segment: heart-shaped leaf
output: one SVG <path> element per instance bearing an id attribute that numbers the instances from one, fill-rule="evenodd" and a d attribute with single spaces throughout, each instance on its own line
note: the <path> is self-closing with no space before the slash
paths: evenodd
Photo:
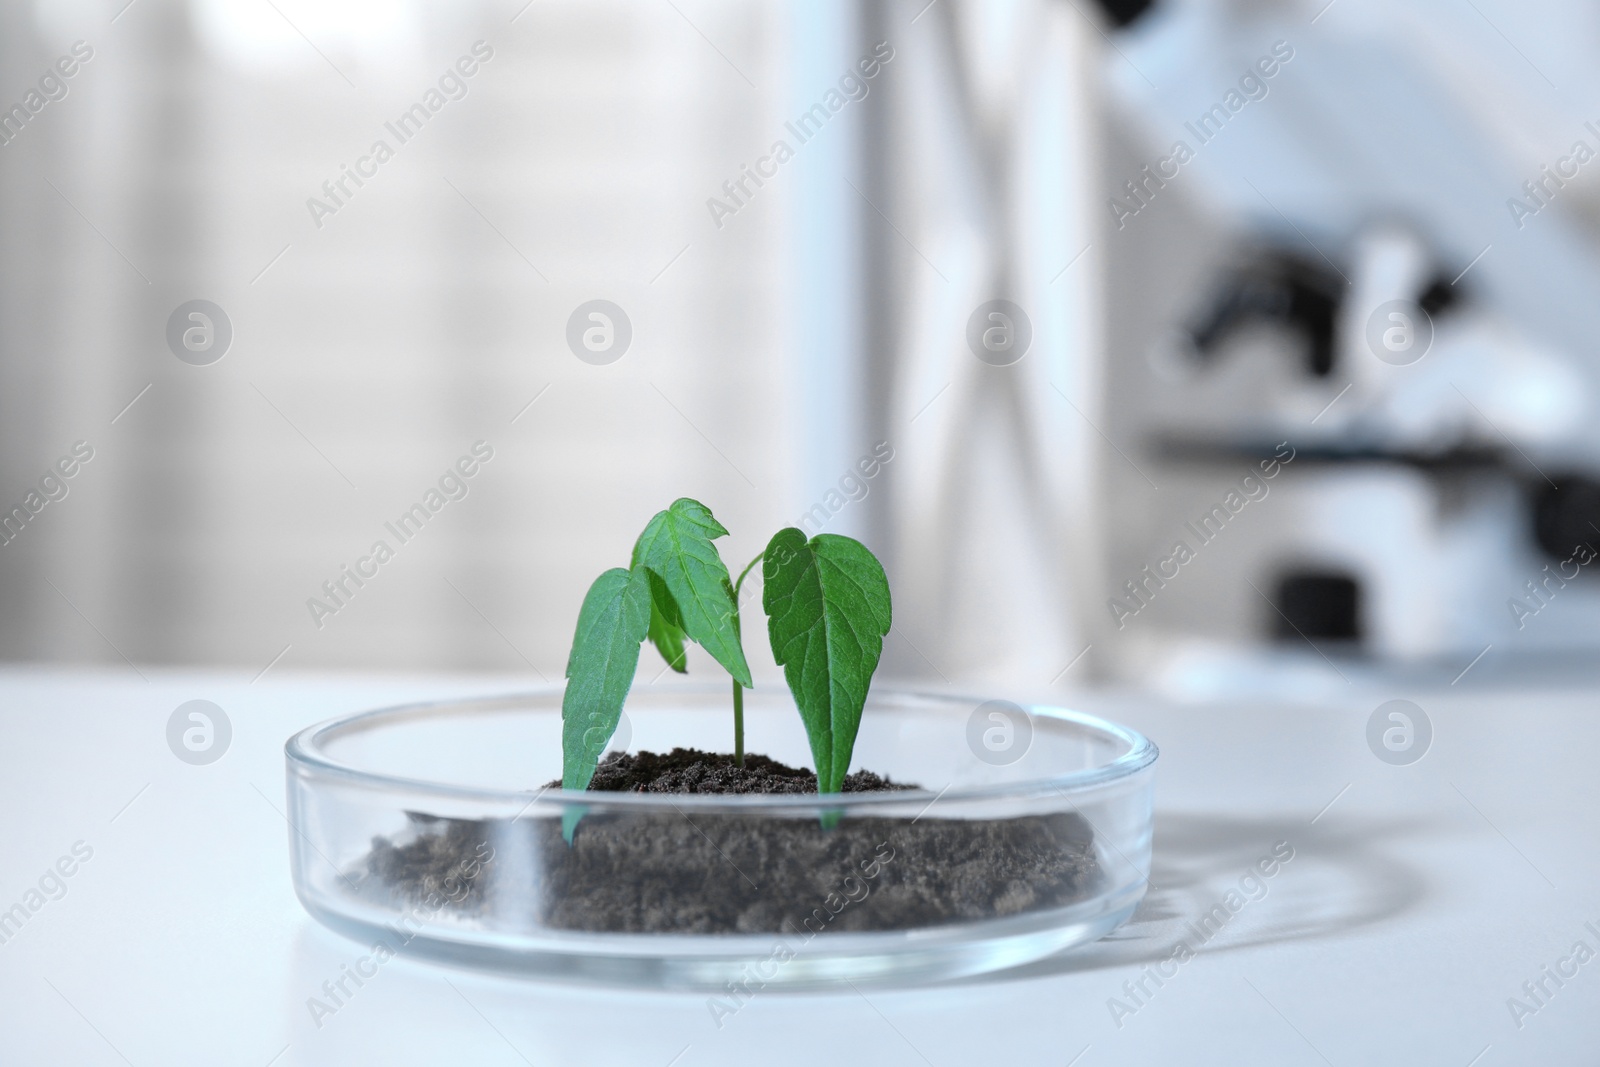
<path id="1" fill-rule="evenodd" d="M 775 534 L 765 551 L 763 600 L 774 658 L 781 666 L 806 728 L 822 793 L 840 792 L 849 764 L 871 678 L 881 655 L 882 639 L 892 624 L 888 581 L 880 563 L 862 543 L 841 535 L 820 534 L 808 541 L 803 531 L 792 527 Z"/>
<path id="2" fill-rule="evenodd" d="M 600 757 L 620 721 L 621 712 L 636 671 L 641 645 L 650 626 L 651 600 L 648 576 L 644 568 L 611 568 L 600 575 L 591 586 L 583 601 L 566 670 L 568 682 L 562 701 L 563 789 L 583 790 L 589 785 Z"/>
<path id="3" fill-rule="evenodd" d="M 751 678 L 734 621 L 737 612 L 728 571 L 712 541 L 729 533 L 702 503 L 682 497 L 652 519 L 635 544 L 633 564 L 644 566 L 662 581 L 669 596 L 655 602 L 665 622 L 674 625 L 713 656 L 742 686 L 751 687 Z M 673 657 L 662 649 L 670 664 Z"/>

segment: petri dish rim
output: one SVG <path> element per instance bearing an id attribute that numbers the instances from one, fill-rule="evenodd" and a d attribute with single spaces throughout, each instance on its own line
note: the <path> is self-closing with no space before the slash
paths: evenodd
<path id="1" fill-rule="evenodd" d="M 580 803 L 593 807 L 640 810 L 687 806 L 691 809 L 810 813 L 822 808 L 840 811 L 902 806 L 936 794 L 929 790 L 862 794 L 738 795 L 601 793 L 561 789 L 504 790 L 397 775 L 351 766 L 326 753 L 326 745 L 340 735 L 395 724 L 408 718 L 475 711 L 518 710 L 562 694 L 564 685 L 546 685 L 504 695 L 414 702 L 371 709 L 326 720 L 295 732 L 283 746 L 290 769 L 300 768 L 385 790 L 399 790 L 458 801 L 503 803 L 518 802 L 557 807 Z M 948 802 L 981 802 L 1038 796 L 1046 793 L 1077 794 L 1131 778 L 1157 761 L 1159 748 L 1139 731 L 1086 713 L 1051 704 L 1019 704 L 1033 718 L 1063 722 L 1126 745 L 1128 749 L 1106 763 L 1064 773 L 997 784 L 945 789 L 936 796 Z M 918 700 L 954 707 L 977 707 L 984 699 L 885 686 L 877 695 L 879 700 Z M 694 684 L 673 688 L 672 696 L 726 696 L 724 687 Z"/>

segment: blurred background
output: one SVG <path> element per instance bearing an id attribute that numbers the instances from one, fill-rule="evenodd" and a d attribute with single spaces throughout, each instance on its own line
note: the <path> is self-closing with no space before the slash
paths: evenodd
<path id="1" fill-rule="evenodd" d="M 902 678 L 1031 692 L 1123 679 L 1194 694 L 1288 676 L 1314 686 L 1373 669 L 1453 677 L 1481 662 L 1570 662 L 1597 645 L 1600 589 L 1589 573 L 1599 537 L 1600 9 L 1568 0 L 1378 3 L 1373 0 L 856 0 L 849 2 L 486 0 L 9 0 L 0 13 L 0 659 L 143 672 L 164 666 L 506 670 L 559 679 L 583 590 L 675 496 L 698 497 L 731 529 L 723 554 L 737 568 L 785 524 L 861 537 L 886 563 L 897 603 L 885 670 Z"/>

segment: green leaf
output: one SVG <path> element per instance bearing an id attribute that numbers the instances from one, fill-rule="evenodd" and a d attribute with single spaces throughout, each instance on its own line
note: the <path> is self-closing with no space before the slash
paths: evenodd
<path id="1" fill-rule="evenodd" d="M 568 845 L 572 845 L 574 840 L 575 832 L 581 820 L 588 812 L 588 805 L 578 804 L 564 806 L 562 810 L 562 837 Z"/>
<path id="2" fill-rule="evenodd" d="M 808 541 L 801 530 L 791 527 L 780 531 L 770 541 L 765 554 L 763 600 L 774 658 L 781 666 L 806 728 L 818 774 L 819 792 L 840 792 L 849 764 L 871 678 L 881 656 L 882 639 L 891 627 L 891 604 L 887 579 L 881 564 L 861 542 L 835 534 L 820 534 Z"/>
<path id="3" fill-rule="evenodd" d="M 635 546 L 633 561 L 649 569 L 665 586 L 671 604 L 657 602 L 664 618 L 708 651 L 743 687 L 753 686 L 734 621 L 737 611 L 728 571 L 712 541 L 729 533 L 703 504 L 688 498 L 681 498 L 651 519 Z"/>
<path id="4" fill-rule="evenodd" d="M 679 616 L 676 605 L 661 578 L 651 574 L 651 617 L 647 636 L 671 669 L 678 673 L 687 673 L 687 661 L 684 630 L 673 620 Z"/>
<path id="5" fill-rule="evenodd" d="M 636 671 L 641 645 L 649 628 L 651 604 L 648 576 L 643 568 L 613 568 L 600 575 L 591 586 L 581 608 L 566 672 L 568 682 L 562 701 L 563 735 L 563 789 L 587 789 L 601 754 L 620 721 L 621 712 Z"/>

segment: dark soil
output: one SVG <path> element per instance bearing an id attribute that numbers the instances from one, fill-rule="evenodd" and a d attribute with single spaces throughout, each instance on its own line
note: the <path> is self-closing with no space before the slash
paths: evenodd
<path id="1" fill-rule="evenodd" d="M 747 755 L 743 769 L 737 765 L 733 756 L 680 747 L 665 755 L 644 751 L 635 755 L 614 753 L 599 765 L 588 789 L 598 792 L 760 794 L 813 794 L 817 792 L 816 772 L 786 765 L 760 754 Z M 917 789 L 913 785 L 896 784 L 870 771 L 858 771 L 845 777 L 842 792 L 851 793 Z M 560 788 L 560 779 L 548 783 L 546 788 Z"/>
<path id="2" fill-rule="evenodd" d="M 934 806 L 919 817 L 852 816 L 827 829 L 817 819 L 718 813 L 632 813 L 605 809 L 597 796 L 597 808 L 585 814 L 569 847 L 558 819 L 456 820 L 409 812 L 414 831 L 401 844 L 377 836 L 357 878 L 367 893 L 426 918 L 437 913 L 492 918 L 497 928 L 550 928 L 591 932 L 758 933 L 896 930 L 995 918 L 1064 906 L 1095 892 L 1100 878 L 1090 826 L 1073 812 L 991 820 L 942 818 Z M 730 757 L 677 748 L 669 754 L 612 755 L 598 769 L 590 789 L 594 792 L 815 794 L 815 774 L 752 754 L 740 770 Z M 845 780 L 846 793 L 916 789 L 860 770 Z"/>

